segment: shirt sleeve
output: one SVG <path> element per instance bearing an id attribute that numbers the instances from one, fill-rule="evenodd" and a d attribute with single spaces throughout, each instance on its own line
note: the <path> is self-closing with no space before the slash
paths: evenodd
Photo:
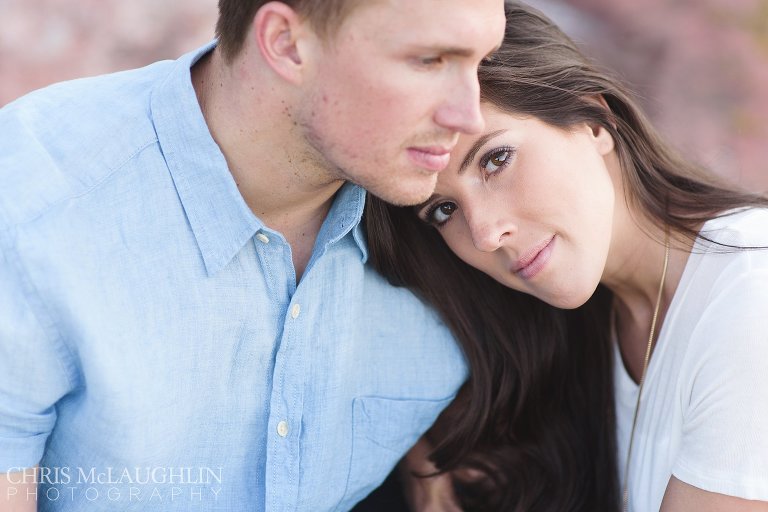
<path id="1" fill-rule="evenodd" d="M 55 403 L 74 388 L 74 368 L 71 357 L 62 344 L 53 322 L 43 311 L 29 282 L 21 272 L 21 266 L 12 248 L 4 240 L 0 231 L 0 472 L 15 471 L 38 464 L 42 457 L 46 441 L 54 426 L 56 419 Z"/>
<path id="2" fill-rule="evenodd" d="M 687 379 L 689 396 L 682 395 L 684 413 L 681 449 L 673 467 L 673 474 L 682 481 L 707 491 L 754 500 L 768 500 L 768 323 L 768 270 L 743 274 L 730 282 L 722 292 L 714 296 L 695 330 L 689 346 L 689 353 L 695 362 Z"/>

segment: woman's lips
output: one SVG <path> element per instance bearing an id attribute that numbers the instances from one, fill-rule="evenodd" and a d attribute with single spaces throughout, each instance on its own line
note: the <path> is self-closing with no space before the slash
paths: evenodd
<path id="1" fill-rule="evenodd" d="M 518 260 L 512 269 L 513 272 L 523 279 L 528 280 L 534 277 L 542 270 L 549 260 L 554 247 L 555 235 L 531 248 L 523 257 Z"/>

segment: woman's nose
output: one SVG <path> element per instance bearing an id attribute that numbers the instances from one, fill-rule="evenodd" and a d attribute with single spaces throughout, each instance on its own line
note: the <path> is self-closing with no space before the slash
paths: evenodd
<path id="1" fill-rule="evenodd" d="M 485 212 L 484 214 L 477 215 L 468 221 L 472 238 L 473 244 L 479 251 L 486 252 L 492 252 L 502 246 L 508 237 L 518 230 L 512 221 L 496 217 Z"/>

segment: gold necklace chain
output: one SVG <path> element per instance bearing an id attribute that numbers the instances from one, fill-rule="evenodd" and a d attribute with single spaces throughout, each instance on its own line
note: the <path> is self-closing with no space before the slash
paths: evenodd
<path id="1" fill-rule="evenodd" d="M 666 276 L 669 258 L 669 236 L 667 231 L 665 242 L 665 250 L 664 263 L 650 329 L 643 366 L 639 383 L 637 399 L 634 412 L 629 444 L 625 466 L 623 491 L 622 496 L 623 504 L 622 508 L 624 512 L 628 512 L 629 500 L 628 484 L 629 480 L 629 470 L 635 432 L 643 387 L 652 349 L 657 320 Z"/>

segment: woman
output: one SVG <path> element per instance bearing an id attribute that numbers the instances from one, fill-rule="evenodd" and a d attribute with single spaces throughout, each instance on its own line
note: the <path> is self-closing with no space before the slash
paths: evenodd
<path id="1" fill-rule="evenodd" d="M 768 510 L 768 371 L 768 332 L 763 321 L 768 305 L 768 198 L 737 191 L 674 153 L 647 121 L 633 99 L 617 81 L 595 67 L 555 25 L 531 8 L 508 1 L 506 37 L 501 49 L 479 70 L 486 127 L 481 135 L 461 139 L 431 198 L 414 209 L 392 207 L 372 198 L 366 215 L 373 263 L 393 282 L 412 287 L 438 308 L 463 344 L 472 372 L 464 398 L 428 438 L 436 449 L 431 458 L 439 470 L 451 471 L 464 505 L 491 490 L 486 508 L 498 510 L 610 510 L 617 507 L 614 481 L 619 481 L 624 511 Z M 446 246 L 463 261 L 510 290 L 506 295 L 449 256 Z M 595 484 L 602 479 L 606 490 L 605 500 L 595 506 Z M 548 435 L 550 418 L 562 420 L 563 431 Z M 586 452 L 574 451 L 579 442 L 577 431 L 588 438 Z M 554 469 L 568 484 L 564 499 Z M 587 461 L 582 475 L 572 461 Z M 546 415 L 538 415 L 537 406 L 548 407 Z M 566 352 L 566 372 L 558 356 Z"/>

